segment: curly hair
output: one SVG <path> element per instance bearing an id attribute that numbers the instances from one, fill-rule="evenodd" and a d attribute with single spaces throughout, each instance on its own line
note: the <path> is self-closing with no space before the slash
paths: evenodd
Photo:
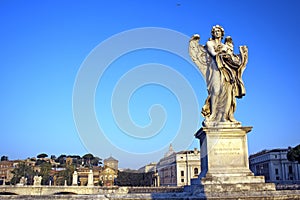
<path id="1" fill-rule="evenodd" d="M 212 39 L 214 39 L 214 33 L 215 29 L 220 29 L 221 31 L 221 38 L 222 40 L 225 34 L 225 32 L 222 26 L 218 25 L 214 25 L 216 26 L 213 26 L 211 31 Z"/>

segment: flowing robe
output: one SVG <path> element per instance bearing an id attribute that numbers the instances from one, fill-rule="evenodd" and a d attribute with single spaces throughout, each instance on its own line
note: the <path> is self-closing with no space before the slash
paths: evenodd
<path id="1" fill-rule="evenodd" d="M 206 47 L 205 47 L 209 53 L 212 57 L 212 61 L 208 67 L 206 76 L 207 78 L 207 88 L 209 95 L 202 110 L 202 114 L 207 117 L 207 121 L 218 122 L 236 122 L 233 115 L 235 111 L 236 107 L 236 97 L 240 98 L 245 95 L 245 91 L 243 83 L 241 80 L 241 72 L 239 69 L 241 66 L 241 60 L 239 56 L 229 53 L 223 50 L 221 51 L 215 51 L 217 45 L 220 46 L 219 49 L 227 49 L 226 44 L 217 44 L 213 41 L 208 41 Z"/>

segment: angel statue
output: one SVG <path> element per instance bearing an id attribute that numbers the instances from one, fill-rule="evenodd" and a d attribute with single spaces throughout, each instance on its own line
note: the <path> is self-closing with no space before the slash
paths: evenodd
<path id="1" fill-rule="evenodd" d="M 203 107 L 201 112 L 205 119 L 203 123 L 204 126 L 217 126 L 221 125 L 234 126 L 241 126 L 241 123 L 235 120 L 234 115 L 236 108 L 236 98 L 242 98 L 245 94 L 245 88 L 242 79 L 242 75 L 248 60 L 248 50 L 247 46 L 240 46 L 239 48 L 240 54 L 234 54 L 233 49 L 233 42 L 230 36 L 226 37 L 224 43 L 221 42 L 224 36 L 224 30 L 221 26 L 217 25 L 212 28 L 211 33 L 212 37 L 207 42 L 205 46 L 199 44 L 200 39 L 200 35 L 196 34 L 191 37 L 189 44 L 189 52 L 190 56 L 202 74 L 207 84 L 208 96 Z"/>

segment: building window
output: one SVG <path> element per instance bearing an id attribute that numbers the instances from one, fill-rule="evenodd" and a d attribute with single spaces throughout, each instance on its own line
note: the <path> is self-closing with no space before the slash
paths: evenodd
<path id="1" fill-rule="evenodd" d="M 194 175 L 198 175 L 198 168 L 194 168 Z"/>
<path id="2" fill-rule="evenodd" d="M 290 175 L 291 173 L 292 175 L 293 171 L 292 166 L 289 166 L 289 171 L 288 169 Z"/>
<path id="3" fill-rule="evenodd" d="M 181 176 L 184 176 L 184 171 L 181 171 Z"/>
<path id="4" fill-rule="evenodd" d="M 276 167 L 275 172 L 275 174 L 278 175 L 279 173 L 279 171 Z"/>
<path id="5" fill-rule="evenodd" d="M 182 184 L 184 181 L 184 179 L 181 179 Z"/>
<path id="6" fill-rule="evenodd" d="M 276 180 L 279 180 L 279 178 L 280 177 L 276 176 Z"/>
<path id="7" fill-rule="evenodd" d="M 261 174 L 259 172 L 261 171 L 258 169 L 260 169 L 259 165 L 256 165 L 256 174 Z"/>

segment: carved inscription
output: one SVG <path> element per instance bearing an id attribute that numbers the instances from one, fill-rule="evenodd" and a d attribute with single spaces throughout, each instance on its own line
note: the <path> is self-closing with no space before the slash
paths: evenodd
<path id="1" fill-rule="evenodd" d="M 224 147 L 226 148 L 215 148 L 214 150 L 214 154 L 217 155 L 239 155 L 241 150 L 241 148 L 233 147 L 234 148 L 228 147 Z"/>
<path id="2" fill-rule="evenodd" d="M 212 166 L 219 167 L 225 167 L 223 166 L 232 167 L 242 167 L 245 165 L 244 154 L 245 152 L 243 138 L 215 138 L 212 143 L 210 143 L 211 147 L 210 156 L 210 161 Z"/>

